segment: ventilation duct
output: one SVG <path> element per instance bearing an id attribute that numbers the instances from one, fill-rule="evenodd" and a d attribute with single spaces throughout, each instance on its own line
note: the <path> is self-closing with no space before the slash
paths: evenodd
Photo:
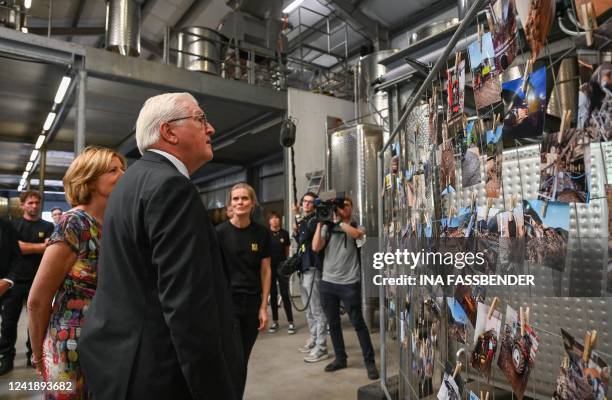
<path id="1" fill-rule="evenodd" d="M 110 51 L 118 53 L 125 56 L 139 56 L 140 52 L 140 1 L 134 0 L 107 0 L 106 28 L 106 49 Z"/>

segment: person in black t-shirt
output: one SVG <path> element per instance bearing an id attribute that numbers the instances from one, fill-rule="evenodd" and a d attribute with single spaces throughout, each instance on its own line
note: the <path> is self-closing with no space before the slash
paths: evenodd
<path id="1" fill-rule="evenodd" d="M 268 220 L 271 238 L 270 248 L 271 252 L 271 270 L 272 274 L 270 296 L 270 302 L 273 318 L 273 323 L 268 332 L 273 333 L 279 330 L 278 317 L 278 298 L 277 282 L 280 289 L 280 292 L 288 323 L 288 334 L 294 334 L 296 331 L 293 322 L 292 308 L 289 295 L 289 282 L 288 277 L 278 273 L 277 269 L 282 261 L 286 260 L 289 253 L 290 243 L 289 233 L 285 230 L 281 228 L 281 220 L 278 213 L 273 211 L 269 213 Z"/>
<path id="2" fill-rule="evenodd" d="M 231 219 L 217 226 L 216 229 L 225 264 L 229 274 L 233 297 L 234 317 L 235 330 L 240 333 L 244 362 L 244 374 L 242 378 L 242 387 L 238 392 L 243 393 L 246 380 L 248 360 L 259 331 L 265 329 L 268 320 L 267 309 L 267 301 L 270 290 L 271 281 L 270 258 L 270 235 L 267 228 L 251 220 L 253 211 L 257 205 L 257 198 L 254 190 L 249 184 L 241 183 L 233 186 L 230 192 L 230 202 L 233 212 Z"/>
<path id="3" fill-rule="evenodd" d="M 0 279 L 3 281 L 0 281 L 0 310 L 4 292 L 10 288 L 15 279 L 16 272 L 14 266 L 21 255 L 17 237 L 17 233 L 11 222 L 0 217 Z"/>
<path id="4" fill-rule="evenodd" d="M 17 233 L 18 243 L 22 255 L 14 265 L 14 273 L 7 279 L 0 280 L 0 295 L 4 294 L 2 304 L 0 332 L 0 376 L 13 369 L 13 361 L 16 353 L 15 346 L 17 335 L 17 327 L 23 305 L 27 298 L 34 278 L 46 247 L 46 244 L 54 229 L 53 224 L 41 219 L 40 214 L 41 194 L 36 191 L 27 191 L 20 194 L 20 200 L 23 216 L 14 221 L 14 226 Z M 27 364 L 32 365 L 30 360 L 32 352 L 28 337 L 27 343 Z"/>

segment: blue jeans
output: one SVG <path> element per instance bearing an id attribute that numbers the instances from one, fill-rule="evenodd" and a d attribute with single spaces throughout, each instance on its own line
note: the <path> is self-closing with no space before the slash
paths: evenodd
<path id="1" fill-rule="evenodd" d="M 360 293 L 361 286 L 360 282 L 346 285 L 321 281 L 320 290 L 323 309 L 329 324 L 331 338 L 334 349 L 336 359 L 345 362 L 347 358 L 342 331 L 340 316 L 340 302 L 344 303 L 344 307 L 357 334 L 363 356 L 364 361 L 366 365 L 375 363 L 374 351 L 371 340 L 369 331 L 363 318 Z"/>

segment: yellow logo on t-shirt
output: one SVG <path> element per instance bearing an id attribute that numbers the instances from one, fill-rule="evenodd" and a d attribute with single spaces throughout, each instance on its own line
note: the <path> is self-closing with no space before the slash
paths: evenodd
<path id="1" fill-rule="evenodd" d="M 44 238 L 45 233 L 43 232 L 38 232 L 39 239 L 40 238 Z"/>
<path id="2" fill-rule="evenodd" d="M 258 244 L 256 243 L 252 243 L 251 245 L 251 249 L 253 252 L 257 252 L 258 250 Z"/>

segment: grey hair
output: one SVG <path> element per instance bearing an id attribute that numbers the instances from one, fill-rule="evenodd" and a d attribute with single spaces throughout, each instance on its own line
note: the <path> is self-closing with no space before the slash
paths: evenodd
<path id="1" fill-rule="evenodd" d="M 197 103 L 196 99 L 190 94 L 186 92 L 180 93 L 167 93 L 155 96 L 147 99 L 140 112 L 136 124 L 136 140 L 138 148 L 141 154 L 160 140 L 160 128 L 162 123 L 169 120 L 185 116 L 189 113 L 188 106 L 189 102 Z"/>

